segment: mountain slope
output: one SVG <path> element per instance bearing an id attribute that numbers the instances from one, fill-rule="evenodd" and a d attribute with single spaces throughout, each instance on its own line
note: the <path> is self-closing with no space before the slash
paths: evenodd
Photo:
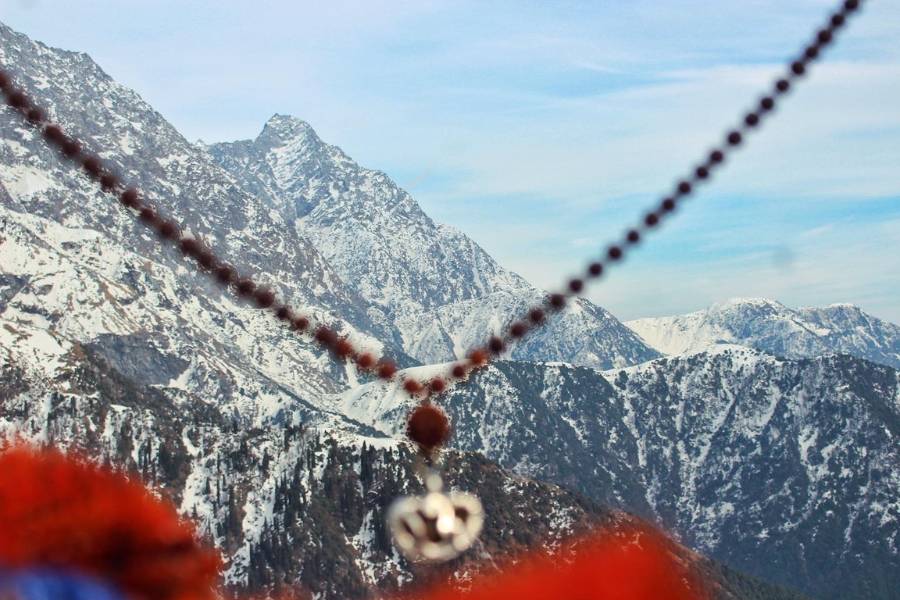
<path id="1" fill-rule="evenodd" d="M 405 360 L 402 351 L 390 344 L 397 331 L 391 327 L 384 328 L 368 316 L 370 305 L 345 285 L 317 250 L 256 196 L 246 191 L 202 149 L 186 141 L 172 126 L 132 91 L 111 80 L 87 55 L 49 48 L 0 24 L 0 62 L 15 75 L 17 82 L 38 99 L 54 119 L 117 167 L 126 179 L 138 185 L 161 211 L 182 221 L 190 232 L 206 240 L 219 255 L 271 284 L 280 295 L 299 306 L 310 305 L 345 322 L 377 348 L 383 345 L 374 338 L 387 341 L 389 350 Z M 124 248 L 169 268 L 185 287 L 204 286 L 203 278 L 190 271 L 175 253 L 163 250 L 150 232 L 138 224 L 74 166 L 61 162 L 54 152 L 6 106 L 0 113 L 0 182 L 4 207 L 15 212 L 42 217 L 71 228 L 92 230 Z"/>
<path id="2" fill-rule="evenodd" d="M 405 444 L 367 432 L 347 420 L 341 425 L 314 410 L 297 410 L 283 423 L 266 427 L 242 428 L 217 406 L 186 394 L 175 400 L 151 386 L 141 385 L 116 370 L 95 348 L 59 339 L 53 378 L 26 355 L 8 356 L 0 365 L 0 446 L 15 437 L 82 452 L 137 474 L 178 505 L 223 552 L 226 562 L 226 582 L 237 591 L 262 591 L 285 585 L 306 589 L 323 600 L 379 597 L 379 593 L 409 586 L 418 571 L 395 552 L 383 525 L 388 503 L 399 495 L 419 492 L 411 450 Z M 511 474 L 473 453 L 448 452 L 443 459 L 448 485 L 478 492 L 489 516 L 482 537 L 474 549 L 445 569 L 442 576 L 464 578 L 477 570 L 495 570 L 498 560 L 526 549 L 552 548 L 564 537 L 632 522 L 633 518 L 562 489 Z M 674 544 L 670 548 L 676 559 L 697 569 L 715 600 L 801 600 L 798 596 L 727 569 Z M 28 347 L 38 347 L 46 332 L 20 329 L 19 338 Z"/>
<path id="3" fill-rule="evenodd" d="M 889 598 L 900 583 L 896 576 L 900 562 L 900 449 L 900 374 L 895 370 L 843 355 L 807 360 L 786 360 L 737 346 L 722 346 L 711 352 L 654 361 L 605 374 L 570 366 L 498 363 L 478 375 L 470 386 L 453 390 L 440 401 L 454 418 L 456 448 L 479 452 L 515 471 L 572 487 L 599 501 L 638 512 L 675 531 L 686 544 L 739 569 L 822 598 Z M 374 383 L 337 397 L 334 409 L 386 433 L 399 434 L 401 418 L 411 401 L 394 386 Z M 434 367 L 411 369 L 416 375 Z"/>
<path id="4" fill-rule="evenodd" d="M 763 299 L 734 299 L 691 314 L 678 316 L 640 319 L 625 323 L 651 346 L 664 354 L 679 354 L 699 351 L 719 343 L 743 345 L 788 358 L 808 358 L 833 353 L 843 353 L 900 369 L 900 327 L 869 315 L 853 305 L 837 304 L 821 308 L 791 309 L 775 301 Z"/>
<path id="5" fill-rule="evenodd" d="M 361 296 L 384 311 L 401 332 L 404 350 L 426 364 L 449 360 L 482 342 L 544 296 L 520 277 L 503 269 L 482 249 L 462 233 L 432 221 L 407 192 L 403 191 L 383 173 L 362 168 L 335 146 L 324 143 L 306 122 L 288 116 L 274 115 L 256 139 L 210 145 L 210 154 L 249 190 L 261 196 L 315 245 L 340 275 Z M 577 310 L 566 313 L 513 352 L 514 358 L 562 360 L 603 368 L 633 364 L 658 356 L 609 313 L 585 300 L 578 300 Z"/>

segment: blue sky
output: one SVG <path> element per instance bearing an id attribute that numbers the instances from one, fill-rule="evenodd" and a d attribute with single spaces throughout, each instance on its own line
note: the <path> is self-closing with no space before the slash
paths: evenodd
<path id="1" fill-rule="evenodd" d="M 782 62 L 796 52 L 835 2 L 820 0 L 652 0 L 576 2 L 381 2 L 231 2 L 6 0 L 1 19 L 14 28 L 51 45 L 89 52 L 113 77 L 135 89 L 189 138 L 216 141 L 254 137 L 273 112 L 292 114 L 309 121 L 325 140 L 340 146 L 363 165 L 384 171 L 409 190 L 432 217 L 465 231 L 503 263 L 539 285 L 553 289 L 614 238 L 701 156 L 779 71 Z M 770 296 L 793 306 L 853 302 L 880 317 L 900 323 L 900 37 L 900 4 L 873 0 L 812 75 L 711 185 L 615 273 L 588 292 L 591 298 L 623 319 L 687 312 L 733 296 Z"/>

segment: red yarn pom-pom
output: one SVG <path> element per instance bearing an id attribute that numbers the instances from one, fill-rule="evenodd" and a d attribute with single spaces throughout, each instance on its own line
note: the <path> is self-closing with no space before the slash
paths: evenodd
<path id="1" fill-rule="evenodd" d="M 46 567 L 78 571 L 109 581 L 135 600 L 213 600 L 219 562 L 218 554 L 200 546 L 191 527 L 180 519 L 173 506 L 156 498 L 141 485 L 109 470 L 65 456 L 57 452 L 18 448 L 0 454 L 0 564 L 12 569 Z"/>

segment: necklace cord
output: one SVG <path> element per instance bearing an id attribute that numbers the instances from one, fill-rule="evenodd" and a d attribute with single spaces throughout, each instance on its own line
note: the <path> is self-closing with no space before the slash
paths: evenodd
<path id="1" fill-rule="evenodd" d="M 806 73 L 862 4 L 862 0 L 843 0 L 798 56 L 790 61 L 786 69 L 769 90 L 701 161 L 695 168 L 676 183 L 673 190 L 662 198 L 637 224 L 627 231 L 623 239 L 608 246 L 604 255 L 589 264 L 582 275 L 569 279 L 561 290 L 547 295 L 542 303 L 533 307 L 506 326 L 502 334 L 492 336 L 482 345 L 471 350 L 464 358 L 453 363 L 445 374 L 423 381 L 400 374 L 394 362 L 357 348 L 333 326 L 327 325 L 279 300 L 270 287 L 259 283 L 216 255 L 204 240 L 185 231 L 177 221 L 166 216 L 135 187 L 125 185 L 112 167 L 59 125 L 50 121 L 47 113 L 13 82 L 12 76 L 0 66 L 0 87 L 7 105 L 20 115 L 54 148 L 66 159 L 75 164 L 106 193 L 114 196 L 131 215 L 156 234 L 160 242 L 175 246 L 185 259 L 194 261 L 198 269 L 238 298 L 268 312 L 286 327 L 330 352 L 335 359 L 354 364 L 360 371 L 369 373 L 384 381 L 398 381 L 405 392 L 422 403 L 411 414 L 407 430 L 409 436 L 426 452 L 443 444 L 451 433 L 443 411 L 431 404 L 431 399 L 447 391 L 452 383 L 465 381 L 475 371 L 482 369 L 528 335 L 546 324 L 566 307 L 572 297 L 581 295 L 588 283 L 600 279 L 609 268 L 621 262 L 646 234 L 654 230 L 719 169 L 724 165 L 727 157 L 744 144 L 748 134 L 759 128 L 781 100 Z"/>

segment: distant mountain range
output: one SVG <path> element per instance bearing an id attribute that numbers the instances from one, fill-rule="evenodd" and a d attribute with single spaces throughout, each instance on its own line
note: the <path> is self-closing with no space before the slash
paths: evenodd
<path id="1" fill-rule="evenodd" d="M 443 398 L 457 431 L 447 459 L 452 483 L 483 495 L 490 515 L 483 543 L 454 568 L 461 574 L 511 551 L 639 515 L 669 528 L 684 545 L 672 552 L 702 568 L 719 599 L 796 598 L 790 587 L 820 598 L 891 598 L 900 587 L 898 541 L 900 472 L 897 328 L 849 307 L 793 311 L 771 301 L 739 301 L 683 317 L 622 322 L 583 299 L 511 354 Z M 85 449 L 97 457 L 140 472 L 175 500 L 225 552 L 230 585 L 255 589 L 295 581 L 328 598 L 360 598 L 410 582 L 412 570 L 392 548 L 382 526 L 385 503 L 416 484 L 400 433 L 408 399 L 382 383 L 365 383 L 351 366 L 338 366 L 318 349 L 198 276 L 70 165 L 62 163 L 9 109 L 0 109 L 0 434 Z M 189 143 L 139 96 L 110 79 L 87 55 L 48 48 L 0 24 L 0 63 L 64 125 L 118 166 L 122 174 L 226 257 L 273 285 L 281 296 L 339 327 L 359 345 L 393 356 L 406 370 L 432 371 L 501 327 L 544 293 L 500 266 L 464 234 L 434 222 L 383 173 L 362 168 L 297 118 L 275 115 L 256 139 L 208 146 Z"/>
<path id="2" fill-rule="evenodd" d="M 831 354 L 847 354 L 900 369 L 900 326 L 876 318 L 849 304 L 836 304 L 821 308 L 791 309 L 775 300 L 759 299 L 735 299 L 714 305 L 707 309 L 680 316 L 640 319 L 624 323 L 647 343 L 661 353 L 675 355 L 703 350 L 719 344 L 738 344 L 787 358 L 806 358 Z"/>

